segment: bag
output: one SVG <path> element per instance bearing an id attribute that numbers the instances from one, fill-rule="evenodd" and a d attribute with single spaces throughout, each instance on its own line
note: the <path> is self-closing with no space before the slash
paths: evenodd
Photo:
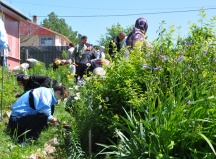
<path id="1" fill-rule="evenodd" d="M 8 41 L 7 34 L 5 29 L 4 22 L 3 23 L 2 19 L 0 19 L 0 50 L 2 50 L 8 47 Z"/>

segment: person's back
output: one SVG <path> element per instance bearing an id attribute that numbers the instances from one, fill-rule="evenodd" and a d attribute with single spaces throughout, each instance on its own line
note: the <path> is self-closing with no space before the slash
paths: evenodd
<path id="1" fill-rule="evenodd" d="M 69 50 L 68 48 L 66 60 L 71 60 L 72 59 L 72 55 L 74 50 L 74 44 L 72 43 L 69 44 Z"/>
<path id="2" fill-rule="evenodd" d="M 112 57 L 110 58 L 115 58 L 116 53 L 119 52 L 120 52 L 120 50 L 122 46 L 122 42 L 124 39 L 126 35 L 124 32 L 120 32 L 122 33 L 119 33 L 119 35 L 115 37 L 110 41 L 109 46 L 109 51 L 108 49 L 109 55 Z"/>
<path id="3" fill-rule="evenodd" d="M 94 55 L 92 51 L 88 50 L 87 50 L 82 54 L 82 58 L 81 56 L 80 61 L 76 69 L 77 73 L 76 71 L 77 76 L 81 76 L 79 77 L 82 78 L 84 74 L 87 74 L 87 67 L 88 69 L 87 63 L 91 64 L 91 60 L 94 59 Z"/>
<path id="4" fill-rule="evenodd" d="M 130 48 L 133 48 L 135 44 L 136 43 L 141 41 L 144 42 L 145 38 L 145 36 L 139 29 L 135 28 L 133 30 L 129 35 L 126 40 L 126 46 Z"/>
<path id="5" fill-rule="evenodd" d="M 57 81 L 56 80 L 49 78 L 51 77 L 44 76 L 40 76 L 32 75 L 34 76 L 30 76 L 29 79 L 29 85 L 28 89 L 32 89 L 40 87 L 53 88 L 57 83 Z"/>
<path id="6" fill-rule="evenodd" d="M 133 49 L 133 47 L 137 44 L 141 42 L 142 43 L 146 42 L 145 41 L 145 35 L 147 31 L 148 27 L 148 24 L 146 19 L 144 18 L 138 18 L 135 23 L 135 25 L 133 29 L 128 36 L 126 40 L 126 44 L 129 50 Z"/>
<path id="7" fill-rule="evenodd" d="M 22 96 L 25 92 L 30 90 L 33 89 L 41 87 L 52 88 L 58 84 L 59 83 L 55 80 L 50 78 L 51 77 L 45 76 L 40 76 L 34 75 L 30 76 L 22 74 L 19 74 L 17 77 L 17 82 L 23 86 L 24 92 L 24 93 L 16 95 L 16 97 L 18 97 Z"/>
<path id="8" fill-rule="evenodd" d="M 9 120 L 8 124 L 11 134 L 12 135 L 16 134 L 19 143 L 21 143 L 27 139 L 36 140 L 39 136 L 41 132 L 45 127 L 46 126 L 48 121 L 51 122 L 60 122 L 57 118 L 53 116 L 54 110 L 54 106 L 57 102 L 57 100 L 67 98 L 68 96 L 69 91 L 68 90 L 65 86 L 61 85 L 56 85 L 53 89 L 49 88 L 42 87 L 30 90 L 27 92 L 22 96 L 12 105 L 11 109 L 12 111 Z"/>
<path id="9" fill-rule="evenodd" d="M 90 51 L 85 51 L 82 55 L 81 59 L 80 57 L 80 62 L 79 63 L 85 64 L 90 63 L 93 58 L 94 58 L 94 53 L 93 55 L 92 51 L 88 50 Z"/>

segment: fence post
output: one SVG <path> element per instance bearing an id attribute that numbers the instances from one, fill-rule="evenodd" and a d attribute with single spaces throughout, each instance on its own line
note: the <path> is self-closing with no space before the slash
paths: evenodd
<path id="1" fill-rule="evenodd" d="M 90 129 L 88 134 L 89 136 L 89 157 L 91 157 L 92 150 L 92 146 L 91 135 L 91 129 Z"/>
<path id="2" fill-rule="evenodd" d="M 28 55 L 29 53 L 27 48 L 25 51 L 25 60 L 28 59 Z"/>

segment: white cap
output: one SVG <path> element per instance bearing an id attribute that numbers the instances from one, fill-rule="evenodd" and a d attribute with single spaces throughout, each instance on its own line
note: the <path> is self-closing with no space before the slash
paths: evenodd
<path id="1" fill-rule="evenodd" d="M 98 48 L 104 50 L 106 48 L 103 46 L 101 46 Z"/>

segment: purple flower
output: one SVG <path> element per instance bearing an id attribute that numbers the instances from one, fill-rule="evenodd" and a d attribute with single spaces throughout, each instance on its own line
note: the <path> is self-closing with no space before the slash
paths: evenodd
<path id="1" fill-rule="evenodd" d="M 158 70 L 162 70 L 162 67 L 156 67 L 154 68 L 153 69 L 153 70 L 158 71 Z"/>
<path id="2" fill-rule="evenodd" d="M 184 55 L 184 52 L 180 52 L 180 55 Z"/>
<path id="3" fill-rule="evenodd" d="M 158 58 L 162 60 L 163 61 L 169 61 L 169 58 L 168 58 L 164 56 L 159 56 Z"/>
<path id="4" fill-rule="evenodd" d="M 142 68 L 148 68 L 147 64 L 143 64 Z"/>
<path id="5" fill-rule="evenodd" d="M 147 69 L 151 69 L 151 67 L 146 64 L 143 64 L 142 68 Z"/>
<path id="6" fill-rule="evenodd" d="M 208 50 L 206 50 L 203 52 L 206 56 L 208 54 Z"/>
<path id="7" fill-rule="evenodd" d="M 187 103 L 189 105 L 195 104 L 194 103 L 194 102 L 189 100 Z"/>
<path id="8" fill-rule="evenodd" d="M 185 58 L 182 56 L 181 56 L 177 59 L 177 63 L 178 61 L 179 63 L 185 61 Z"/>

